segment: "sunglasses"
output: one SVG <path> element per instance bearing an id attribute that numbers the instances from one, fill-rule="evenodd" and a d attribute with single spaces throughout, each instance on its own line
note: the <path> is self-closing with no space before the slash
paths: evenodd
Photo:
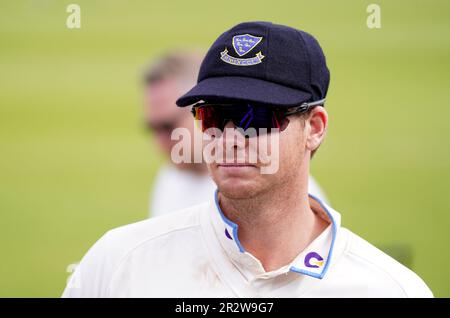
<path id="1" fill-rule="evenodd" d="M 177 128 L 177 127 L 176 123 L 172 122 L 157 122 L 159 123 L 146 122 L 145 124 L 146 128 L 149 132 L 153 132 L 157 133 L 168 134 L 170 135 L 175 128 Z"/>
<path id="2" fill-rule="evenodd" d="M 174 129 L 179 128 L 177 127 L 182 127 L 182 121 L 186 115 L 183 111 L 183 113 L 179 112 L 177 116 L 171 116 L 170 118 L 164 119 L 154 120 L 156 119 L 148 119 L 144 122 L 145 128 L 146 128 L 148 132 L 153 133 L 170 135 Z"/>
<path id="3" fill-rule="evenodd" d="M 203 102 L 193 105 L 191 112 L 196 120 L 200 120 L 202 125 L 201 129 L 204 133 L 207 129 L 216 128 L 222 131 L 230 120 L 236 127 L 241 128 L 245 131 L 249 128 L 254 128 L 258 136 L 261 128 L 263 128 L 269 133 L 272 128 L 278 129 L 283 132 L 287 127 L 289 123 L 288 116 L 296 114 L 306 113 L 314 107 L 324 104 L 325 99 L 310 103 L 304 103 L 299 106 L 289 107 L 288 109 L 279 107 L 271 107 L 260 105 L 254 105 L 247 103 L 215 104 Z"/>

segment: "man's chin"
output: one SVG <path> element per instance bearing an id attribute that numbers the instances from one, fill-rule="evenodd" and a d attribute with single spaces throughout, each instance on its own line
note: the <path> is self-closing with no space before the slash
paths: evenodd
<path id="1" fill-rule="evenodd" d="M 249 180 L 234 178 L 228 178 L 227 180 L 223 180 L 217 184 L 220 193 L 226 197 L 232 199 L 248 199 L 253 197 L 257 195 L 261 190 L 259 185 L 254 183 L 256 181 L 251 179 Z"/>

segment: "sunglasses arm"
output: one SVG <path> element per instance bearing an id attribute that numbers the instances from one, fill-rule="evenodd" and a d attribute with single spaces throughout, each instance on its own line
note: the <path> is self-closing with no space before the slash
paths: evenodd
<path id="1" fill-rule="evenodd" d="M 303 104 L 299 106 L 295 106 L 294 109 L 291 110 L 284 113 L 286 116 L 298 113 L 304 113 L 316 106 L 323 105 L 325 101 L 325 99 L 320 99 L 322 100 L 315 101 L 308 103 L 303 103 Z"/>

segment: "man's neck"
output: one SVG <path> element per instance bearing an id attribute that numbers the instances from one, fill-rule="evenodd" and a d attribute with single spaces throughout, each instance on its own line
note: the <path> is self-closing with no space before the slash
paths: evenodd
<path id="1" fill-rule="evenodd" d="M 284 187 L 277 188 L 252 198 L 235 200 L 226 197 L 219 192 L 219 201 L 221 208 L 228 218 L 239 225 L 238 237 L 245 250 L 260 260 L 266 271 L 272 271 L 290 263 L 302 251 L 327 227 L 328 223 L 316 215 L 310 208 L 307 187 L 308 175 L 305 180 L 296 185 L 290 185 L 289 190 Z"/>

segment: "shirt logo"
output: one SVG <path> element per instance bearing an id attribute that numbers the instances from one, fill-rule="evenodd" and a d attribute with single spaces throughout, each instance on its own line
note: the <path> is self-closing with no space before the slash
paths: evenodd
<path id="1" fill-rule="evenodd" d="M 259 37 L 248 34 L 234 36 L 232 40 L 232 45 L 236 53 L 241 57 L 249 53 L 253 49 L 262 41 L 263 37 Z M 238 66 L 248 66 L 255 65 L 260 63 L 264 57 L 261 52 L 256 53 L 255 57 L 246 58 L 239 58 L 233 57 L 228 54 L 228 50 L 225 46 L 225 50 L 220 53 L 222 62 L 223 61 L 227 63 Z"/>
<path id="2" fill-rule="evenodd" d="M 314 268 L 318 268 L 322 266 L 324 262 L 323 259 L 318 253 L 314 252 L 310 252 L 305 256 L 304 263 L 306 267 Z"/>
<path id="3" fill-rule="evenodd" d="M 225 229 L 225 235 L 228 239 L 232 240 L 232 238 L 229 233 L 227 229 Z"/>

